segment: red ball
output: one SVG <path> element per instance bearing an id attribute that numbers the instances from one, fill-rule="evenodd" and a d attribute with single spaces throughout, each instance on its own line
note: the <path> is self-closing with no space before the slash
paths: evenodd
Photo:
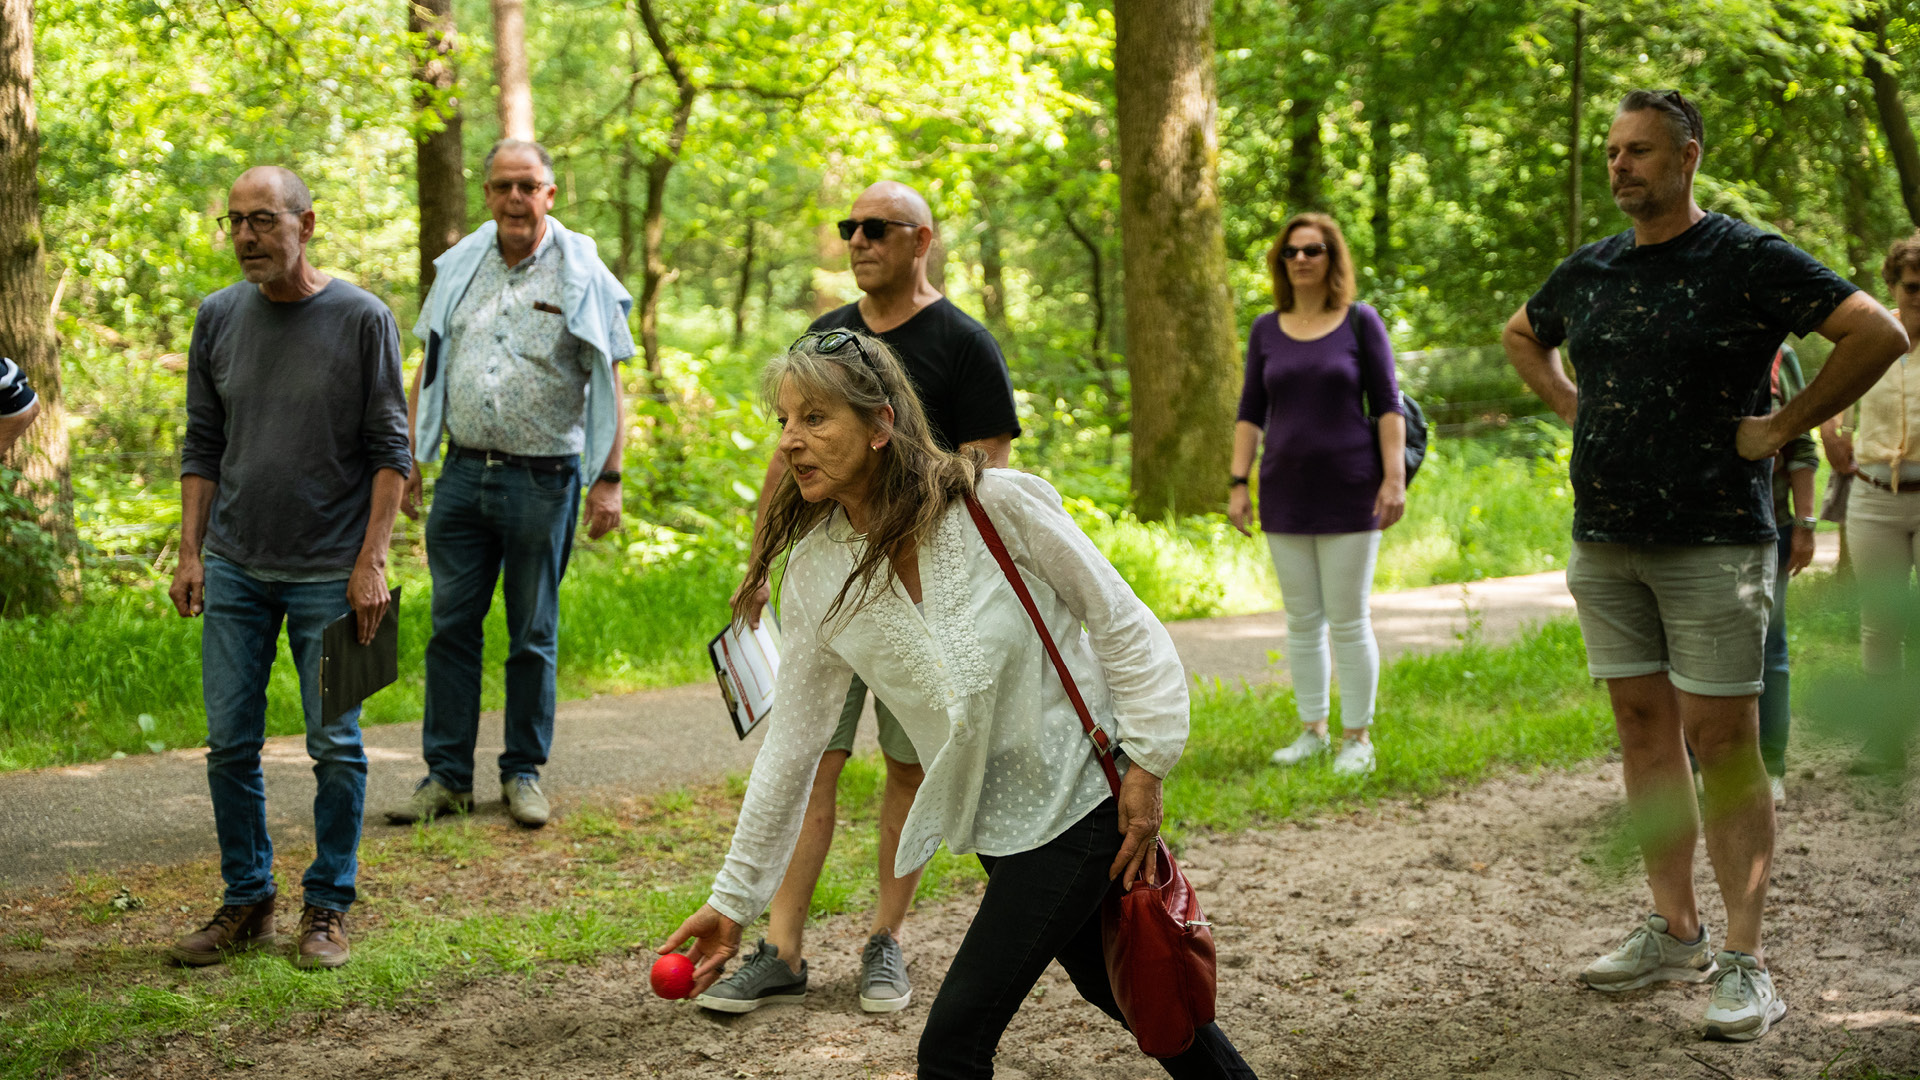
<path id="1" fill-rule="evenodd" d="M 694 964 L 685 954 L 671 953 L 656 959 L 650 973 L 650 981 L 653 992 L 663 999 L 683 999 L 691 996 L 694 980 Z"/>

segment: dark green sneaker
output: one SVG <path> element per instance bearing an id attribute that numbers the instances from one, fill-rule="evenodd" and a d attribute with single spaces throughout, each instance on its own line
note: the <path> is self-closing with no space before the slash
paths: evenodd
<path id="1" fill-rule="evenodd" d="M 472 807 L 471 792 L 456 793 L 429 777 L 419 782 L 408 802 L 400 807 L 387 810 L 385 815 L 390 823 L 400 825 L 430 821 L 441 815 L 451 813 L 467 813 Z"/>
<path id="2" fill-rule="evenodd" d="M 779 956 L 779 950 L 762 939 L 741 968 L 694 999 L 696 1004 L 711 1010 L 733 1014 L 748 1013 L 768 1003 L 797 1003 L 805 1000 L 807 988 L 807 965 L 803 959 L 797 976 Z"/>

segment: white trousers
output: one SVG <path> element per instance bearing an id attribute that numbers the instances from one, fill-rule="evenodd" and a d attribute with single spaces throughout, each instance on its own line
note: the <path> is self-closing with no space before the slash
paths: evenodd
<path id="1" fill-rule="evenodd" d="M 1366 728 L 1373 718 L 1379 671 L 1379 651 L 1370 620 L 1369 597 L 1381 533 L 1369 531 L 1340 534 L 1265 533 L 1282 593 L 1287 629 L 1286 651 L 1300 719 L 1307 724 L 1329 720 L 1332 667 L 1337 663 L 1343 695 L 1343 730 Z M 1331 663 L 1328 650 L 1329 635 L 1332 646 Z"/>

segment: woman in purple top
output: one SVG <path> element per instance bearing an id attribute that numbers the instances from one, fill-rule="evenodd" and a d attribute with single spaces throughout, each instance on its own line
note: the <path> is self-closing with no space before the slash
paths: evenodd
<path id="1" fill-rule="evenodd" d="M 1367 604 L 1381 532 L 1401 517 L 1405 506 L 1405 424 L 1386 327 L 1375 309 L 1354 300 L 1354 273 L 1338 224 L 1325 214 L 1302 213 L 1289 220 L 1267 256 L 1277 309 L 1256 319 L 1251 330 L 1233 452 L 1229 520 L 1245 534 L 1252 514 L 1249 478 L 1255 449 L 1265 441 L 1260 470 L 1259 515 L 1280 583 L 1288 630 L 1287 655 L 1304 733 L 1272 756 L 1277 765 L 1293 765 L 1330 750 L 1329 631 L 1343 691 L 1343 746 L 1333 762 L 1335 773 L 1358 775 L 1374 771 L 1374 750 L 1369 734 L 1380 663 Z"/>

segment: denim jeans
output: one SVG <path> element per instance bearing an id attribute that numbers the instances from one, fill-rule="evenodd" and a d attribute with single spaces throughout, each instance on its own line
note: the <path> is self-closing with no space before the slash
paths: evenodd
<path id="1" fill-rule="evenodd" d="M 979 857 L 990 877 L 980 906 L 932 1004 L 918 1047 L 918 1078 L 991 1078 L 998 1044 L 1009 1022 L 1051 960 L 1058 959 L 1084 999 L 1124 1024 L 1111 990 L 1102 948 L 1102 900 L 1114 885 L 1106 874 L 1121 845 L 1116 803 L 1110 798 L 1058 837 L 1038 848 L 1005 857 Z M 1158 1062 L 1175 1080 L 1253 1080 L 1254 1074 L 1216 1023 L 1199 1028 L 1187 1052 Z"/>
<path id="2" fill-rule="evenodd" d="M 316 791 L 313 805 L 316 857 L 303 878 L 304 903 L 345 913 L 353 904 L 367 769 L 356 707 L 330 723 L 321 724 L 320 673 L 323 629 L 350 609 L 346 581 L 287 583 L 258 580 L 224 559 L 206 558 L 205 601 L 202 630 L 202 682 L 208 721 L 207 771 L 226 890 L 223 904 L 256 904 L 275 892 L 261 757 L 269 678 L 283 619 L 299 683 Z"/>
<path id="3" fill-rule="evenodd" d="M 1771 777 L 1785 776 L 1785 755 L 1790 726 L 1790 685 L 1786 622 L 1786 610 L 1791 552 L 1792 531 L 1789 527 L 1778 539 L 1778 565 L 1764 644 L 1764 688 L 1759 699 L 1759 733 L 1761 751 L 1766 770 Z"/>
<path id="4" fill-rule="evenodd" d="M 578 513 L 579 493 L 577 472 L 551 473 L 457 457 L 449 459 L 436 485 L 425 535 L 433 584 L 432 635 L 425 652 L 426 688 L 422 748 L 430 777 L 454 792 L 471 791 L 479 720 L 485 622 L 496 585 L 504 572 L 504 596 L 509 645 L 505 668 L 504 750 L 497 760 L 502 784 L 517 776 L 537 777 L 548 756 L 555 719 L 559 588 L 567 563 Z"/>

